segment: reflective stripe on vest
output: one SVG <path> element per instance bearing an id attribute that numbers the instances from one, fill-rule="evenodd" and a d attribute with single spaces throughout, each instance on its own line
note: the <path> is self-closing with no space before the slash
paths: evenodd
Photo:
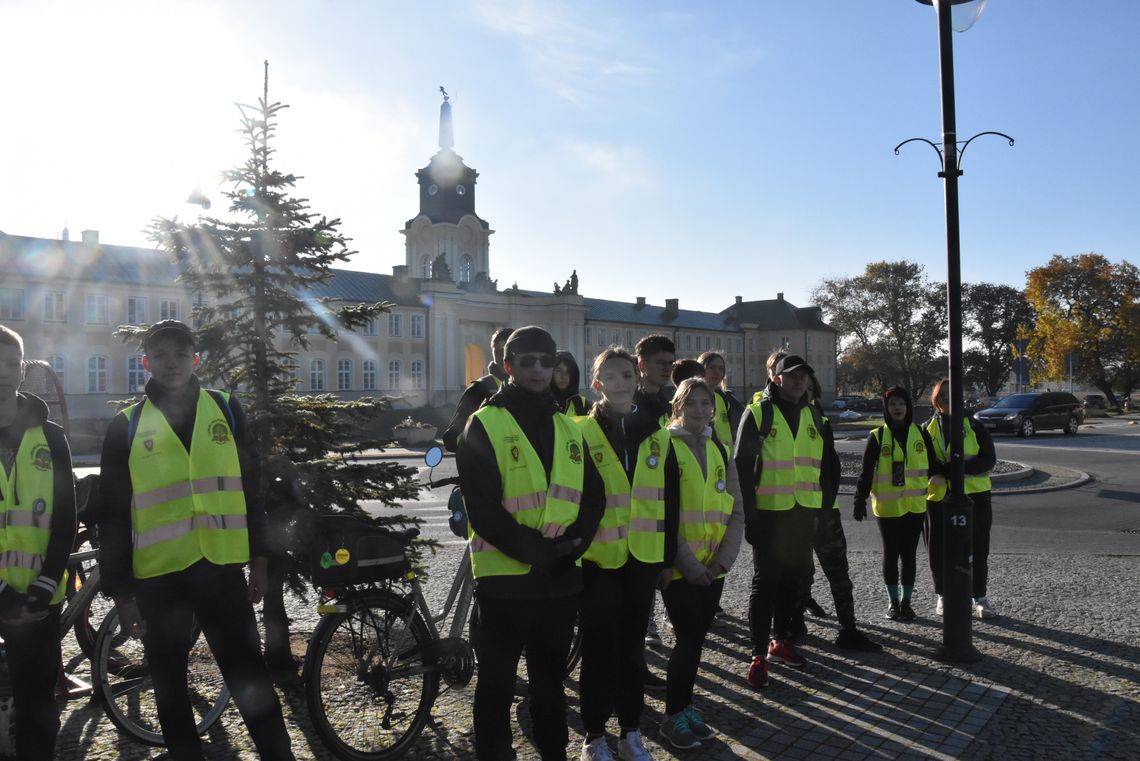
<path id="1" fill-rule="evenodd" d="M 199 392 L 189 453 L 162 413 L 149 399 L 143 401 L 128 460 L 134 498 L 132 502 L 133 566 L 135 578 L 150 578 L 180 571 L 203 559 L 219 565 L 246 563 L 250 559 L 245 501 L 237 446 L 230 425 L 213 397 L 204 389 Z M 132 408 L 121 413 L 129 416 Z"/>
<path id="2" fill-rule="evenodd" d="M 940 463 L 946 463 L 949 459 L 944 438 L 942 433 L 939 415 L 935 414 L 927 424 L 927 430 L 930 435 L 934 449 L 934 457 Z M 992 487 L 991 480 L 988 474 L 965 476 L 964 487 L 966 494 L 980 493 L 990 491 Z M 977 456 L 980 451 L 980 447 L 972 425 L 964 417 L 963 452 L 966 458 Z M 928 488 L 927 499 L 931 501 L 943 501 L 948 491 L 948 483 L 937 486 L 930 484 Z"/>
<path id="3" fill-rule="evenodd" d="M 768 434 L 761 443 L 761 478 L 755 489 L 755 507 L 762 510 L 788 510 L 797 505 L 816 509 L 822 506 L 822 489 L 820 485 L 820 475 L 823 453 L 823 433 L 816 428 L 815 419 L 810 406 L 806 405 L 801 409 L 799 423 L 794 440 L 781 410 L 768 399 L 749 406 L 758 431 L 762 429 L 762 406 L 767 405 L 772 419 Z"/>
<path id="4" fill-rule="evenodd" d="M 24 432 L 10 470 L 0 467 L 0 549 L 0 580 L 24 595 L 39 577 L 51 538 L 50 527 L 54 504 L 54 466 L 49 445 L 42 425 L 27 428 Z M 65 569 L 50 600 L 53 605 L 64 598 L 68 576 Z"/>
<path id="5" fill-rule="evenodd" d="M 584 477 L 583 440 L 575 424 L 566 416 L 560 413 L 553 415 L 554 433 L 554 451 L 549 485 L 542 461 L 511 414 L 502 407 L 486 406 L 474 413 L 483 426 L 494 450 L 502 484 L 502 505 L 519 524 L 539 531 L 548 538 L 557 538 L 576 520 Z M 530 565 L 511 558 L 477 535 L 469 528 L 472 571 L 475 578 L 498 575 L 524 575 L 530 571 Z"/>
<path id="6" fill-rule="evenodd" d="M 929 456 L 920 429 L 912 423 L 907 432 L 905 451 L 885 425 L 871 432 L 879 449 L 875 477 L 871 485 L 872 509 L 875 516 L 883 518 L 896 518 L 908 513 L 924 513 L 926 509 L 926 500 L 929 466 Z M 904 486 L 895 486 L 892 482 L 892 473 L 895 461 L 902 464 L 904 472 Z"/>
<path id="7" fill-rule="evenodd" d="M 733 508 L 733 497 L 727 490 L 726 465 L 717 446 L 710 438 L 705 443 L 706 470 L 703 474 L 700 464 L 686 443 L 677 443 L 674 447 L 680 472 L 680 512 L 679 531 L 680 537 L 701 563 L 707 565 L 714 557 L 724 536 Z M 682 577 L 681 571 L 674 569 L 672 578 L 677 579 Z"/>

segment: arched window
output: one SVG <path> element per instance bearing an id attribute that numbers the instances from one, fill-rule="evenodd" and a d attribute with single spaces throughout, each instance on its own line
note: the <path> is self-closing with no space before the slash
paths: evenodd
<path id="1" fill-rule="evenodd" d="M 472 276 L 473 263 L 471 257 L 466 254 L 462 256 L 460 266 L 460 282 L 467 283 L 471 282 Z"/>
<path id="2" fill-rule="evenodd" d="M 352 389 L 352 380 L 353 364 L 351 359 L 340 359 L 337 363 L 337 391 L 348 391 Z"/>
<path id="3" fill-rule="evenodd" d="M 399 389 L 400 383 L 401 362 L 398 360 L 390 360 L 388 364 L 388 385 L 389 389 Z"/>
<path id="4" fill-rule="evenodd" d="M 422 360 L 413 360 L 410 365 L 410 370 L 412 389 L 422 389 L 424 382 L 424 364 Z"/>
<path id="5" fill-rule="evenodd" d="M 127 362 L 127 391 L 133 393 L 142 391 L 145 386 L 147 378 L 147 374 L 143 366 L 141 354 L 133 354 L 128 357 Z"/>
<path id="6" fill-rule="evenodd" d="M 67 387 L 66 378 L 66 359 L 61 355 L 57 355 L 50 355 L 45 359 L 59 379 L 60 386 L 66 391 Z"/>
<path id="7" fill-rule="evenodd" d="M 429 281 L 432 277 L 432 261 L 430 257 L 424 256 L 421 260 L 421 278 Z"/>
<path id="8" fill-rule="evenodd" d="M 106 393 L 108 390 L 108 357 L 100 355 L 90 356 L 87 365 L 88 372 L 87 389 L 87 393 Z"/>
<path id="9" fill-rule="evenodd" d="M 315 391 L 321 391 L 325 390 L 325 363 L 323 359 L 316 358 L 310 361 L 310 390 Z"/>
<path id="10" fill-rule="evenodd" d="M 372 391 L 377 390 L 377 372 L 378 364 L 376 360 L 364 360 L 362 364 L 362 374 L 363 390 L 368 391 Z"/>

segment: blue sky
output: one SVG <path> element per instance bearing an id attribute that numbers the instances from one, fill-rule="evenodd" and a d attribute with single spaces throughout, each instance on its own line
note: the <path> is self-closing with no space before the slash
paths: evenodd
<path id="1" fill-rule="evenodd" d="M 0 121 L 0 231 L 49 237 L 95 227 L 107 243 L 146 244 L 141 231 L 155 215 L 195 215 L 182 200 L 196 184 L 218 201 L 217 174 L 243 158 L 234 101 L 251 102 L 261 93 L 262 59 L 271 60 L 270 97 L 291 104 L 279 122 L 278 168 L 304 176 L 298 190 L 318 212 L 340 218 L 358 253 L 352 267 L 386 273 L 405 260 L 401 227 L 418 211 L 414 173 L 435 151 L 440 84 L 453 96 L 456 151 L 479 172 L 477 210 L 492 226 L 491 275 L 503 287 L 546 289 L 578 269 L 583 294 L 623 300 L 679 298 L 683 308 L 719 310 L 734 300 L 772 298 L 779 291 L 802 306 L 821 278 L 857 274 L 868 261 L 906 258 L 922 262 L 934 280 L 945 274 L 943 191 L 933 150 L 913 143 L 895 157 L 893 145 L 912 136 L 941 139 L 935 12 L 913 0 L 569 3 L 438 0 L 432 3 L 317 1 L 104 3 L 6 1 L 0 8 L 3 117 Z M 1053 256 L 1093 251 L 1140 264 L 1140 193 L 1134 171 L 1140 112 L 1140 53 L 1134 41 L 1140 10 L 1135 0 L 991 0 L 973 29 L 954 36 L 959 135 L 999 129 L 1017 139 L 980 138 L 967 151 L 961 186 L 963 278 L 1024 286 L 1024 272 Z"/>

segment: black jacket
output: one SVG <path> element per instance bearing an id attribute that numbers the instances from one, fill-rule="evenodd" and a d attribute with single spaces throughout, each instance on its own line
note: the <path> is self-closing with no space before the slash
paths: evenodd
<path id="1" fill-rule="evenodd" d="M 489 597 L 530 600 L 555 598 L 579 593 L 582 587 L 580 570 L 574 563 L 586 550 L 600 523 L 605 507 L 604 484 L 585 445 L 582 450 L 585 462 L 582 496 L 577 519 L 558 540 L 548 539 L 535 529 L 522 526 L 502 506 L 502 481 L 493 446 L 481 422 L 474 416 L 468 422 L 456 457 L 461 487 L 471 527 L 482 538 L 508 556 L 532 566 L 526 575 L 484 577 L 476 581 L 478 594 Z M 555 400 L 548 392 L 538 394 L 526 391 L 508 382 L 485 404 L 503 407 L 513 416 L 544 465 L 548 482 L 553 461 Z"/>
<path id="2" fill-rule="evenodd" d="M 498 391 L 500 383 L 506 383 L 507 377 L 501 366 L 492 361 L 488 366 L 488 373 L 469 384 L 460 397 L 450 422 L 441 435 L 446 451 L 457 452 L 459 440 L 470 416 L 481 407 L 483 403 Z"/>
<path id="3" fill-rule="evenodd" d="M 133 550 L 131 508 L 133 493 L 129 467 L 130 442 L 128 438 L 128 420 L 126 415 L 121 414 L 114 416 L 104 439 L 101 458 L 101 507 L 98 520 L 100 543 L 99 562 L 104 593 L 111 597 L 131 594 L 135 584 L 132 565 Z M 267 524 L 260 484 L 260 461 L 254 439 L 236 395 L 231 395 L 228 402 L 234 423 L 234 438 L 237 445 L 247 512 L 247 523 L 251 558 L 267 555 Z M 200 386 L 194 378 L 184 392 L 173 396 L 167 393 L 152 380 L 145 387 L 145 395 L 163 414 L 188 451 L 191 445 Z"/>
<path id="4" fill-rule="evenodd" d="M 715 392 L 722 397 L 726 404 L 728 411 L 730 430 L 734 433 L 738 430 L 740 421 L 746 409 L 744 404 L 734 396 L 732 392 L 716 387 Z M 733 443 L 731 442 L 721 442 L 724 443 Z"/>
<path id="5" fill-rule="evenodd" d="M 877 439 L 873 431 L 867 438 L 862 464 L 861 474 L 857 482 L 854 501 L 856 505 L 861 504 L 865 505 L 871 490 L 875 477 L 880 455 L 882 432 Z M 929 434 L 923 427 L 919 426 L 919 430 L 925 446 L 928 460 L 928 478 L 938 473 L 939 469 Z M 909 418 L 905 429 L 897 426 L 880 426 L 880 428 L 889 427 L 892 438 L 900 445 L 905 454 L 909 432 Z"/>
<path id="6" fill-rule="evenodd" d="M 48 606 L 55 590 L 54 584 L 62 577 L 75 541 L 76 531 L 76 503 L 70 450 L 62 428 L 48 420 L 48 405 L 35 395 L 17 392 L 17 415 L 11 425 L 0 429 L 0 467 L 10 470 L 27 429 L 42 425 L 51 455 L 53 474 L 53 506 L 49 541 L 39 579 L 46 583 L 41 586 L 34 581 L 25 595 L 6 584 L 0 585 L 0 616 L 13 616 L 25 602 L 31 610 L 41 610 Z M 8 549 L 0 545 L 0 551 Z"/>
<path id="7" fill-rule="evenodd" d="M 672 396 L 674 391 L 672 387 L 661 388 L 655 393 L 648 392 L 643 387 L 639 387 L 635 393 L 633 401 L 639 415 L 647 415 L 656 420 L 662 417 L 671 418 L 672 414 Z"/>
<path id="8" fill-rule="evenodd" d="M 592 405 L 580 392 L 580 371 L 574 356 L 569 352 L 556 352 L 556 362 L 560 364 L 566 364 L 569 372 L 569 383 L 565 390 L 556 389 L 553 379 L 551 383 L 551 392 L 561 411 L 565 414 L 573 416 L 582 416 L 588 413 Z"/>
<path id="9" fill-rule="evenodd" d="M 965 476 L 969 476 L 986 474 L 993 470 L 996 464 L 996 452 L 992 438 L 984 426 L 971 416 L 965 418 L 973 430 L 979 446 L 979 451 L 977 455 L 970 457 L 965 457 L 963 463 Z M 949 415 L 940 415 L 939 423 L 943 438 L 944 449 L 949 450 L 948 436 L 949 428 Z M 932 456 L 932 466 L 939 473 L 949 480 L 951 468 L 949 461 L 943 463 L 937 462 L 937 458 Z"/>

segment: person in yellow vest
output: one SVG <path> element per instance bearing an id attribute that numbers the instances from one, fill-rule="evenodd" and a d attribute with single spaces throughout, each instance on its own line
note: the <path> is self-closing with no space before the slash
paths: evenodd
<path id="1" fill-rule="evenodd" d="M 706 380 L 717 395 L 717 408 L 713 426 L 714 430 L 721 442 L 730 447 L 734 442 L 736 432 L 739 426 L 739 422 L 745 411 L 745 407 L 734 395 L 727 383 L 726 364 L 723 355 L 715 351 L 705 351 L 697 359 L 704 366 Z"/>
<path id="2" fill-rule="evenodd" d="M 554 340 L 543 328 L 528 326 L 514 331 L 506 341 L 504 367 L 509 379 L 469 420 L 456 455 L 459 478 L 469 518 L 471 560 L 478 620 L 473 632 L 479 668 L 472 710 L 476 757 L 482 761 L 500 761 L 514 757 L 510 719 L 519 657 L 525 647 L 534 742 L 543 761 L 565 761 L 568 739 L 563 672 L 578 610 L 582 579 L 579 559 L 589 546 L 605 509 L 605 488 L 591 451 L 574 421 L 559 412 L 549 388 L 557 351 Z"/>
<path id="3" fill-rule="evenodd" d="M 469 384 L 461 395 L 451 420 L 440 436 L 447 451 L 457 452 L 459 439 L 471 415 L 506 382 L 507 376 L 502 366 L 505 342 L 512 332 L 513 328 L 505 327 L 495 331 L 491 336 L 492 359 L 487 368 L 487 373 Z"/>
<path id="4" fill-rule="evenodd" d="M 580 373 L 578 365 L 573 355 L 569 352 L 559 351 L 556 355 L 556 363 L 552 377 L 551 390 L 562 412 L 572 417 L 586 416 L 593 404 L 579 391 Z"/>
<path id="5" fill-rule="evenodd" d="M 990 619 L 998 617 L 987 596 L 992 510 L 990 473 L 997 461 L 993 440 L 983 426 L 971 416 L 965 419 L 963 443 L 965 479 L 965 491 L 973 502 L 972 560 L 972 576 L 974 616 L 980 619 Z M 928 493 L 926 531 L 928 554 L 937 599 L 935 615 L 943 614 L 942 586 L 943 538 L 942 522 L 943 502 L 948 490 L 946 485 L 932 485 Z M 933 387 L 931 398 L 934 413 L 926 427 L 933 445 L 935 466 L 944 480 L 949 481 L 949 380 L 944 379 Z"/>
<path id="6" fill-rule="evenodd" d="M 194 372 L 200 362 L 193 330 L 177 320 L 164 320 L 151 326 L 143 336 L 143 366 L 150 374 L 143 400 L 116 415 L 108 428 L 101 455 L 100 565 L 104 592 L 114 599 L 123 633 L 141 639 L 153 679 L 157 713 L 171 759 L 195 761 L 204 758 L 187 689 L 186 667 L 195 621 L 199 624 L 262 759 L 293 759 L 280 705 L 263 658 L 252 605 L 260 602 L 267 585 L 266 525 L 256 447 L 237 396 L 202 388 Z M 252 564 L 248 584 L 243 570 Z"/>
<path id="7" fill-rule="evenodd" d="M 15 732 L 16 758 L 34 761 L 53 760 L 60 721 L 54 694 L 61 663 L 59 628 L 61 602 L 67 588 L 67 561 L 76 535 L 76 508 L 70 451 L 62 428 L 48 420 L 48 405 L 36 396 L 18 390 L 23 380 L 23 341 L 18 333 L 0 325 L 0 522 L 0 629 L 11 682 L 11 692 L 16 713 Z"/>
<path id="8" fill-rule="evenodd" d="M 611 761 L 614 757 L 605 738 L 606 722 L 616 712 L 620 731 L 617 754 L 624 761 L 652 761 L 639 732 L 644 705 L 644 635 L 654 602 L 656 580 L 662 567 L 671 566 L 675 555 L 679 508 L 679 475 L 676 456 L 671 449 L 669 432 L 648 416 L 634 415 L 633 397 L 639 380 L 636 361 L 624 348 L 610 347 L 595 358 L 592 387 L 602 398 L 578 424 L 605 485 L 606 511 L 582 562 L 584 588 L 581 607 L 582 659 L 580 682 L 581 717 L 586 734 L 580 758 L 584 761 Z"/>
<path id="9" fill-rule="evenodd" d="M 745 507 L 746 539 L 753 548 L 753 574 L 749 605 L 749 624 L 752 642 L 752 657 L 747 676 L 748 685 L 759 689 L 768 686 L 770 661 L 801 669 L 807 661 L 790 642 L 796 602 L 803 578 L 811 572 L 813 542 L 820 508 L 833 504 L 838 490 L 839 466 L 830 425 L 824 425 L 820 411 L 812 402 L 812 368 L 799 355 L 789 354 L 776 363 L 766 390 L 742 418 L 736 439 L 736 464 L 743 494 L 749 495 L 750 504 Z"/>
<path id="10" fill-rule="evenodd" d="M 677 386 L 669 430 L 679 469 L 680 515 L 676 554 L 672 567 L 661 572 L 659 582 L 676 641 L 669 658 L 664 718 L 660 729 L 661 737 L 676 749 L 694 748 L 717 734 L 700 717 L 693 705 L 693 691 L 705 639 L 723 592 L 724 579 L 738 555 L 744 528 L 742 502 L 735 468 L 723 445 L 716 441 L 711 426 L 715 410 L 714 392 L 702 378 L 689 378 Z"/>
<path id="11" fill-rule="evenodd" d="M 882 573 L 889 600 L 886 618 L 913 621 L 916 615 L 911 602 L 916 574 L 916 550 L 925 520 L 927 489 L 935 472 L 932 468 L 932 446 L 929 434 L 913 422 L 913 407 L 907 390 L 897 384 L 884 391 L 884 424 L 869 434 L 854 500 L 854 519 L 861 522 L 866 516 L 867 497 L 871 496 L 873 512 L 877 519 L 883 549 Z M 935 481 L 945 481 L 940 475 Z"/>

